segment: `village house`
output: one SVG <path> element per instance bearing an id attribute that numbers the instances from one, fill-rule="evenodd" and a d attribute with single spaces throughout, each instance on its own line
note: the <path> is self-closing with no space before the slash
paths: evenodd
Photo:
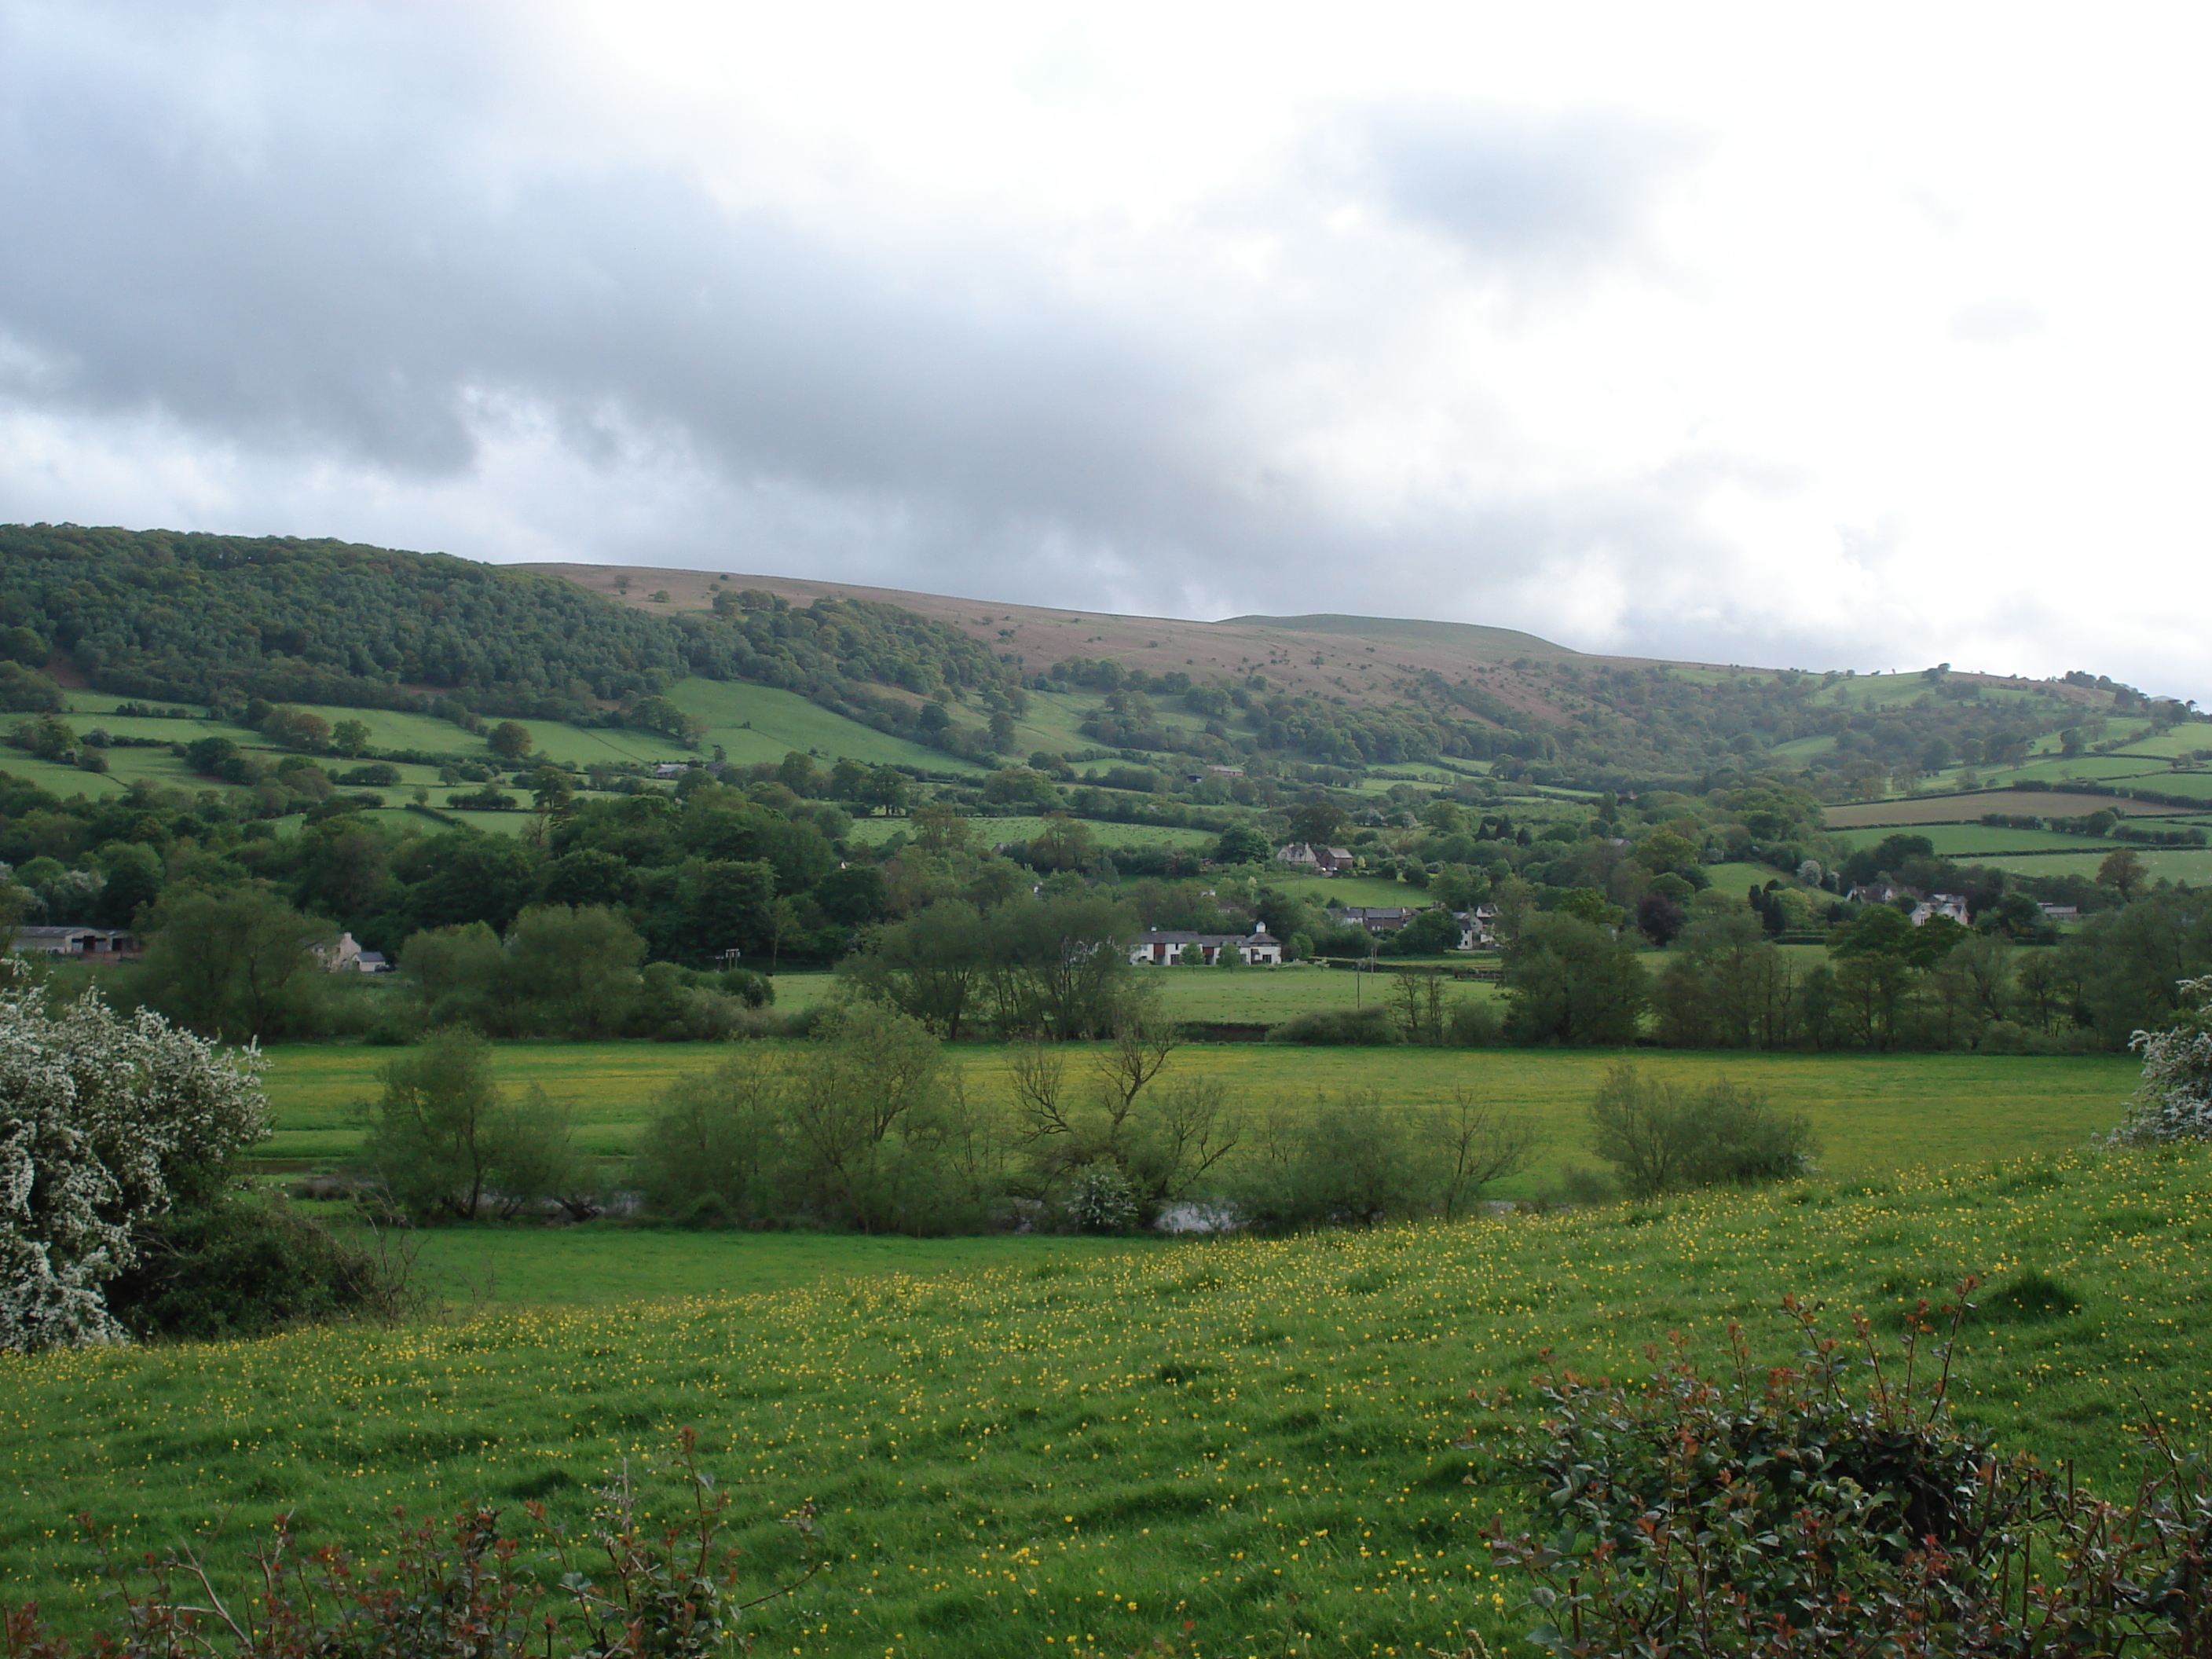
<path id="1" fill-rule="evenodd" d="M 1967 901 L 1963 896 L 1933 892 L 1921 900 L 1911 913 L 1911 925 L 1918 927 L 1938 916 L 1945 917 L 1962 926 L 1971 925 Z"/>
<path id="2" fill-rule="evenodd" d="M 1470 951 L 1488 946 L 1493 942 L 1493 927 L 1498 916 L 1494 907 L 1483 906 L 1473 910 L 1453 913 L 1462 927 L 1461 949 Z"/>
<path id="3" fill-rule="evenodd" d="M 1249 965 L 1279 965 L 1283 960 L 1283 945 L 1262 927 L 1248 934 L 1206 934 L 1188 932 L 1149 930 L 1139 935 L 1130 948 L 1129 959 L 1133 965 L 1164 965 L 1189 963 L 1193 951 L 1206 965 L 1218 965 L 1222 951 L 1234 951 L 1241 963 Z"/>
<path id="4" fill-rule="evenodd" d="M 1303 843 L 1292 843 L 1281 848 L 1275 855 L 1276 860 L 1295 868 L 1321 875 L 1330 876 L 1350 871 L 1355 860 L 1349 849 L 1335 847 L 1316 847 Z"/>
<path id="5" fill-rule="evenodd" d="M 1400 931 L 1419 910 L 1415 907 L 1345 907 L 1333 913 L 1340 917 L 1344 922 L 1361 927 L 1371 935 L 1381 937 Z"/>
<path id="6" fill-rule="evenodd" d="M 326 971 L 375 974 L 393 971 L 392 966 L 382 953 L 362 949 L 350 933 L 342 933 L 334 946 L 315 946 L 315 954 Z"/>
<path id="7" fill-rule="evenodd" d="M 42 956 L 101 963 L 134 959 L 143 954 L 143 943 L 129 931 L 77 926 L 25 926 L 15 927 L 10 949 L 14 954 Z"/>

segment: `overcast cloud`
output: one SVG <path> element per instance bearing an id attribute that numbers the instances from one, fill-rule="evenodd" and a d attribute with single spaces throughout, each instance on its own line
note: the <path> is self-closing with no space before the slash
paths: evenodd
<path id="1" fill-rule="evenodd" d="M 799 574 L 1051 605 L 1201 616 L 1323 609 L 1517 626 L 1587 649 L 1823 666 L 2089 667 L 2212 701 L 2203 633 L 2212 582 L 2202 495 L 2207 246 L 2195 173 L 2212 133 L 2188 75 L 2197 21 L 2182 9 L 2043 37 L 2018 9 L 1855 11 L 1848 28 L 1758 8 L 1427 9 L 837 8 L 0 3 L 0 517 L 342 537 L 494 558 L 633 562 Z"/>

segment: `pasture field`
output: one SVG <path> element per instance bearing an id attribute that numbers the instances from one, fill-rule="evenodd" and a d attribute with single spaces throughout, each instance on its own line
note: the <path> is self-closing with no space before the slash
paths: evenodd
<path id="1" fill-rule="evenodd" d="M 2140 728 L 2136 737 L 2112 752 L 2122 756 L 2148 756 L 2161 759 L 2169 759 L 2212 747 L 2212 729 L 2194 722 L 2155 732 L 2147 726 Z"/>
<path id="2" fill-rule="evenodd" d="M 2106 842 L 2100 851 L 2079 854 L 1988 855 L 1974 861 L 2027 876 L 2052 876 L 2069 873 L 2094 878 L 2105 859 L 2128 843 Z M 2133 849 L 2143 868 L 2155 879 L 2162 878 L 2198 885 L 2212 881 L 2212 848 L 2165 849 L 2136 846 Z"/>
<path id="3" fill-rule="evenodd" d="M 1967 794 L 1911 797 L 1831 806 L 1826 811 L 1826 827 L 1832 830 L 1886 826 L 1917 826 L 1941 823 L 1975 823 L 1984 813 L 1997 812 L 2022 816 L 2078 817 L 2107 806 L 2122 816 L 2170 816 L 2185 810 L 2119 797 L 2093 796 L 2045 790 L 1988 789 Z"/>
<path id="4" fill-rule="evenodd" d="M 1147 981 L 1158 992 L 1162 1013 L 1170 1022 L 1278 1023 L 1313 1009 L 1347 1008 L 1389 996 L 1391 958 L 1382 958 L 1382 971 L 1372 975 L 1304 963 L 1272 968 L 1163 969 Z M 791 1012 L 812 1006 L 831 994 L 836 981 L 830 973 L 782 973 L 775 976 L 776 1010 Z M 1496 967 L 1495 956 L 1469 956 L 1452 958 L 1417 959 L 1421 967 Z M 1498 988 L 1487 981 L 1447 981 L 1447 996 L 1495 996 Z M 1784 947 L 1788 951 L 1807 948 L 1825 957 L 1819 947 Z"/>
<path id="5" fill-rule="evenodd" d="M 1911 830 L 1928 838 L 1937 855 L 1948 858 L 1981 858 L 1989 854 L 2109 851 L 2124 843 L 2103 838 L 2042 830 L 1996 828 L 1975 823 L 1938 823 Z M 1897 825 L 1832 831 L 1837 840 L 1853 850 L 1873 848 L 1889 834 L 1899 833 Z"/>
<path id="6" fill-rule="evenodd" d="M 1823 1143 L 1822 1166 L 1842 1177 L 1971 1164 L 2000 1154 L 2069 1151 L 2118 1121 L 2138 1075 L 2131 1056 L 1711 1053 L 1650 1049 L 1629 1054 L 1654 1074 L 1693 1085 L 1719 1075 L 1766 1093 L 1779 1108 L 1806 1114 Z M 1535 1167 L 1504 1193 L 1521 1196 L 1555 1184 L 1567 1165 L 1590 1164 L 1583 1110 L 1606 1069 L 1624 1055 L 1604 1050 L 1368 1048 L 1193 1043 L 1176 1050 L 1164 1077 L 1220 1077 L 1255 1106 L 1372 1090 L 1390 1103 L 1414 1105 L 1447 1103 L 1459 1089 L 1539 1118 L 1548 1139 Z M 501 1084 L 516 1091 L 535 1084 L 573 1106 L 580 1144 L 596 1157 L 624 1157 L 675 1078 L 717 1066 L 724 1053 L 716 1044 L 501 1043 L 496 1061 Z M 379 1070 L 396 1051 L 369 1047 L 301 1045 L 271 1048 L 265 1079 L 276 1133 L 262 1154 L 290 1165 L 337 1164 L 357 1149 L 364 1123 L 354 1107 L 377 1095 Z M 996 1045 L 961 1043 L 949 1051 L 977 1100 L 1010 1099 L 1006 1050 Z M 1096 1048 L 1070 1044 L 1070 1061 L 1079 1070 Z M 1262 977 L 1264 969 L 1217 975 Z"/>
<path id="7" fill-rule="evenodd" d="M 1724 1322 L 1743 1320 L 1756 1364 L 1788 1362 L 1799 1340 L 1775 1310 L 1785 1291 L 1819 1298 L 1832 1330 L 1861 1309 L 1893 1333 L 1899 1312 L 1972 1271 L 1990 1278 L 1955 1364 L 1954 1401 L 1995 1436 L 2118 1492 L 2141 1462 L 2125 1421 L 2155 1412 L 2184 1445 L 2203 1445 L 2212 1413 L 2212 1164 L 2203 1152 L 2159 1158 L 2072 1154 L 1955 1174 L 1372 1232 L 1072 1249 L 1059 1240 L 995 1240 L 996 1266 L 939 1272 L 929 1244 L 847 1255 L 853 1241 L 823 1241 L 818 1276 L 771 1291 L 546 1306 L 388 1328 L 335 1328 L 251 1343 L 94 1351 L 0 1360 L 0 1597 L 35 1596 L 65 1626 L 99 1620 L 97 1562 L 70 1521 L 84 1511 L 130 1555 L 193 1537 L 223 1578 L 281 1509 L 318 1540 L 375 1551 L 386 1516 L 489 1503 L 516 1526 L 526 1498 L 574 1526 L 588 1516 L 588 1485 L 646 1463 L 685 1425 L 736 1504 L 750 1595 L 791 1575 L 787 1512 L 815 1504 L 832 1571 L 749 1616 L 761 1652 L 956 1659 L 1056 1654 L 1369 1655 L 1458 1649 L 1470 1627 L 1504 1654 L 1529 1622 L 1477 1535 L 1493 1514 L 1518 1529 L 1530 1498 L 1497 1485 L 1488 1450 L 1534 1408 L 1528 1378 L 1549 1361 L 1589 1373 L 1638 1372 L 1676 1330 L 1709 1364 L 1724 1364 Z M 804 1253 L 805 1243 L 743 1235 L 650 1239 L 675 1260 L 720 1265 L 739 1286 L 747 1255 Z M 2057 1281 L 2059 1308 L 2014 1308 L 2002 1291 L 2029 1269 Z M 576 1247 L 532 1229 L 549 1259 Z"/>
<path id="8" fill-rule="evenodd" d="M 1355 875 L 1328 876 L 1290 874 L 1287 866 L 1272 866 L 1264 879 L 1267 885 L 1298 896 L 1315 908 L 1325 907 L 1332 898 L 1341 907 L 1423 907 L 1430 902 L 1425 891 L 1389 878 Z"/>
<path id="9" fill-rule="evenodd" d="M 1139 846 L 1170 846 L 1194 848 L 1209 848 L 1220 838 L 1215 831 L 1184 827 L 1157 827 L 1081 818 L 1096 844 L 1109 850 Z M 1040 816 L 968 818 L 970 844 L 985 847 L 1030 841 L 1044 831 L 1045 820 Z M 900 833 L 912 834 L 913 825 L 903 817 L 856 818 L 848 839 L 862 845 L 878 846 Z"/>
<path id="10" fill-rule="evenodd" d="M 975 773 L 984 770 L 973 762 L 885 734 L 835 714 L 791 691 L 746 683 L 715 681 L 693 677 L 677 683 L 666 694 L 679 708 L 707 723 L 702 751 L 721 744 L 732 759 L 744 763 L 781 760 L 789 751 L 811 752 L 826 763 L 845 757 L 866 763 L 908 765 L 941 773 Z M 677 757 L 677 745 L 661 741 L 662 758 Z"/>

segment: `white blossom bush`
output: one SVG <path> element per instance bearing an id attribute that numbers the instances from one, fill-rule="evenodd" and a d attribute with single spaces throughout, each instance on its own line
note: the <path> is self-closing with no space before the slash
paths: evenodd
<path id="1" fill-rule="evenodd" d="M 2157 1032 L 2136 1030 L 2130 1047 L 2142 1054 L 2142 1081 L 2127 1120 L 2106 1139 L 2110 1145 L 2144 1146 L 2212 1139 L 2212 976 L 2180 981 L 2183 998 L 2198 1000 L 2200 1006 L 2182 1014 L 2173 1025 Z"/>
<path id="2" fill-rule="evenodd" d="M 0 1351 L 118 1341 L 125 1334 L 105 1303 L 104 1285 L 135 1262 L 134 1227 L 167 1211 L 180 1194 L 216 1181 L 233 1154 L 269 1134 L 258 1051 L 225 1053 L 149 1011 L 125 1019 L 89 993 L 56 1018 L 34 994 L 14 987 L 0 992 Z"/>
<path id="3" fill-rule="evenodd" d="M 1102 1233 L 1119 1232 L 1131 1224 L 1138 1212 L 1137 1198 L 1125 1173 L 1111 1163 L 1095 1163 L 1082 1167 L 1074 1176 L 1064 1208 L 1068 1221 L 1078 1231 Z"/>

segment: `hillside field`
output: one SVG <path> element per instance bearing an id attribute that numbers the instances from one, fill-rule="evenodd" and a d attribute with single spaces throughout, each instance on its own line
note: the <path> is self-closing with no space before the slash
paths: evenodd
<path id="1" fill-rule="evenodd" d="M 2189 810 L 2117 797 L 2087 795 L 2047 790 L 1986 790 L 1969 794 L 1916 796 L 1828 807 L 1826 813 L 1826 826 L 1832 830 L 1879 826 L 1917 826 L 1943 823 L 1978 824 L 1980 817 L 1990 813 L 2049 817 L 2080 817 L 2107 807 L 2126 817 L 2172 816 Z"/>
<path id="2" fill-rule="evenodd" d="M 2038 854 L 2070 852 L 2109 852 L 2123 843 L 2102 838 L 2044 830 L 1996 828 L 1976 823 L 1936 823 L 1905 831 L 1920 834 L 1930 842 L 1936 854 L 1947 859 L 1979 860 L 1997 854 Z M 1887 836 L 1901 831 L 1894 826 L 1831 831 L 1839 842 L 1854 851 L 1875 847 Z"/>
<path id="3" fill-rule="evenodd" d="M 1085 819 L 1084 823 L 1095 844 L 1109 851 L 1123 848 L 1163 846 L 1201 849 L 1211 848 L 1219 838 L 1217 832 L 1200 829 L 1125 823 Z M 974 817 L 968 820 L 970 844 L 985 847 L 1029 842 L 1042 833 L 1046 821 L 1039 815 L 1002 817 Z M 862 845 L 878 846 L 900 834 L 912 835 L 913 824 L 904 817 L 882 817 L 855 819 L 848 838 Z"/>
<path id="4" fill-rule="evenodd" d="M 1996 1436 L 2117 1492 L 2135 1464 L 2127 1419 L 2154 1412 L 2189 1445 L 2210 1427 L 2212 1163 L 2202 1153 L 2158 1158 L 2068 1154 L 1987 1169 L 1643 1206 L 1295 1238 L 1081 1245 L 1054 1240 L 978 1241 L 972 1261 L 946 1269 L 941 1246 L 635 1232 L 586 1248 L 541 1228 L 513 1236 L 582 1276 L 632 1246 L 668 1270 L 659 1296 L 605 1306 L 547 1272 L 529 1307 L 400 1327 L 317 1329 L 258 1343 L 94 1351 L 0 1360 L 0 1590 L 80 1629 L 98 1617 L 96 1563 L 70 1516 L 114 1528 L 123 1554 L 192 1538 L 223 1577 L 281 1507 L 314 1540 L 375 1548 L 385 1516 L 489 1501 L 520 1528 L 527 1497 L 573 1526 L 611 1471 L 640 1473 L 684 1425 L 735 1499 L 750 1594 L 791 1574 L 787 1512 L 817 1505 L 831 1572 L 752 1615 L 760 1651 L 966 1659 L 1046 1654 L 1366 1655 L 1457 1649 L 1468 1627 L 1512 1653 L 1528 1620 L 1477 1537 L 1489 1516 L 1522 1524 L 1528 1496 L 1500 1486 L 1488 1450 L 1533 1405 L 1527 1380 L 1547 1359 L 1588 1372 L 1639 1371 L 1672 1330 L 1717 1366 L 1727 1319 L 1745 1321 L 1757 1364 L 1786 1361 L 1797 1340 L 1774 1310 L 1785 1291 L 1819 1297 L 1832 1330 L 1859 1309 L 1893 1332 L 1897 1312 L 1972 1271 L 1990 1276 L 1956 1367 L 1955 1400 Z M 2031 1269 L 2056 1280 L 2070 1310 L 2013 1314 L 2003 1289 Z M 1983 1110 L 1984 1142 L 2008 1141 L 2010 1115 Z"/>

